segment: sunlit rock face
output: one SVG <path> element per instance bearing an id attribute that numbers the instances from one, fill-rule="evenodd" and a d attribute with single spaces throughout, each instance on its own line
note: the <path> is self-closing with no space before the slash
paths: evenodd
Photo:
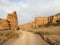
<path id="1" fill-rule="evenodd" d="M 20 29 L 28 29 L 35 28 L 35 22 L 31 22 L 26 24 L 20 25 Z"/>
<path id="2" fill-rule="evenodd" d="M 49 18 L 47 17 L 36 17 L 35 19 L 35 23 L 36 27 L 47 24 L 49 23 Z"/>
<path id="3" fill-rule="evenodd" d="M 43 25 L 50 24 L 55 24 L 60 23 L 60 13 L 57 14 L 53 16 L 45 17 L 36 17 L 35 20 L 36 27 Z"/>
<path id="4" fill-rule="evenodd" d="M 38 27 L 49 23 L 49 21 L 48 17 L 35 17 L 35 22 L 31 22 L 21 25 L 20 24 L 20 29 L 30 29 Z"/>
<path id="5" fill-rule="evenodd" d="M 40 27 L 44 25 L 52 25 L 60 23 L 60 13 L 55 14 L 57 15 L 46 17 L 35 17 L 35 19 L 34 23 L 30 22 L 32 23 L 28 23 L 26 24 L 20 25 L 20 29 L 26 29 L 33 28 Z"/>
<path id="6" fill-rule="evenodd" d="M 43 18 L 41 17 L 35 17 L 35 23 L 37 28 L 39 25 L 43 25 Z"/>
<path id="7" fill-rule="evenodd" d="M 18 28 L 18 20 L 16 12 L 15 11 L 11 14 L 8 14 L 7 19 L 9 22 L 12 30 L 17 30 Z"/>
<path id="8" fill-rule="evenodd" d="M 11 14 L 8 14 L 7 19 L 0 19 L 0 29 L 6 29 L 17 30 L 18 28 L 18 21 L 16 12 L 15 11 Z"/>
<path id="9" fill-rule="evenodd" d="M 29 29 L 33 28 L 40 27 L 44 25 L 44 26 L 49 24 L 50 25 L 60 23 L 60 13 L 57 14 L 53 16 L 45 17 L 35 17 L 35 21 L 33 22 L 31 22 L 21 25 L 18 27 L 18 20 L 17 16 L 16 11 L 12 12 L 14 13 L 8 14 L 7 19 L 1 19 L 0 17 L 0 29 L 8 29 L 15 30 L 19 29 L 20 26 L 20 29 Z"/>
<path id="10" fill-rule="evenodd" d="M 10 29 L 10 27 L 8 21 L 9 20 L 4 19 L 0 19 L 0 29 L 2 30 L 7 29 L 5 30 Z"/>
<path id="11" fill-rule="evenodd" d="M 60 22 L 60 13 L 56 14 L 53 18 L 53 23 L 57 23 Z"/>

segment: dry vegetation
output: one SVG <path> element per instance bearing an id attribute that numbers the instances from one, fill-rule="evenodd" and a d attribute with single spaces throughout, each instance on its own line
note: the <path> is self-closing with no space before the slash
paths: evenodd
<path id="1" fill-rule="evenodd" d="M 16 31 L 12 30 L 0 30 L 0 45 L 1 45 L 9 39 L 14 39 L 18 38 L 18 33 L 17 35 Z"/>
<path id="2" fill-rule="evenodd" d="M 41 36 L 43 40 L 44 40 L 50 44 L 51 45 L 60 45 L 60 26 L 51 26 L 49 27 L 45 27 L 37 28 L 28 30 L 26 31 L 32 32 Z"/>

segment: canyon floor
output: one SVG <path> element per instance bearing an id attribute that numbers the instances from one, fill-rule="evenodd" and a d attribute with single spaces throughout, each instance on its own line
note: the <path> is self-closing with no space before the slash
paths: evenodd
<path id="1" fill-rule="evenodd" d="M 34 34 L 30 32 L 20 30 L 16 32 L 20 35 L 19 36 L 17 39 L 11 39 L 5 42 L 3 45 L 50 45 L 42 39 L 39 35 L 35 34 Z"/>
<path id="2" fill-rule="evenodd" d="M 43 27 L 39 28 L 41 27 L 38 28 L 25 30 L 17 30 L 19 31 L 15 30 L 0 30 L 0 45 L 60 45 L 60 26 L 51 26 L 49 27 Z"/>

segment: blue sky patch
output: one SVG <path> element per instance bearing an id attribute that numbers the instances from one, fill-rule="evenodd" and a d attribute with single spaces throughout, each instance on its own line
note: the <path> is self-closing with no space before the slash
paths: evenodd
<path id="1" fill-rule="evenodd" d="M 16 3 L 22 1 L 20 0 L 8 0 L 11 2 L 15 2 Z"/>

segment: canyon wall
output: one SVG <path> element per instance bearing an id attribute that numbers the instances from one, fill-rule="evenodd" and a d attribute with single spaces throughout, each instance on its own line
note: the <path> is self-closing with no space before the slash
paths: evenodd
<path id="1" fill-rule="evenodd" d="M 60 24 L 60 13 L 57 14 L 53 16 L 45 17 L 35 17 L 35 19 L 34 23 L 30 22 L 32 23 L 29 23 L 21 25 L 20 26 L 21 29 L 26 29 L 39 27 L 46 25 L 49 25 Z"/>
<path id="2" fill-rule="evenodd" d="M 56 14 L 53 18 L 53 23 L 56 23 L 54 24 L 59 23 L 60 23 L 60 13 Z"/>
<path id="3" fill-rule="evenodd" d="M 20 29 L 28 29 L 35 28 L 35 23 L 33 22 L 31 22 L 26 24 L 20 25 Z"/>
<path id="4" fill-rule="evenodd" d="M 60 24 L 60 13 L 57 14 L 53 16 L 45 17 L 35 17 L 35 21 L 33 22 L 31 22 L 21 25 L 18 27 L 18 18 L 16 12 L 15 10 L 13 13 L 7 15 L 7 19 L 1 19 L 0 17 L 0 29 L 3 29 L 1 30 L 5 29 L 9 30 L 7 29 L 16 30 L 20 28 L 21 29 L 29 29 L 39 27 L 43 26 L 48 25 Z"/>
<path id="5" fill-rule="evenodd" d="M 36 27 L 44 25 L 49 23 L 49 21 L 48 17 L 35 17 L 35 23 Z"/>

